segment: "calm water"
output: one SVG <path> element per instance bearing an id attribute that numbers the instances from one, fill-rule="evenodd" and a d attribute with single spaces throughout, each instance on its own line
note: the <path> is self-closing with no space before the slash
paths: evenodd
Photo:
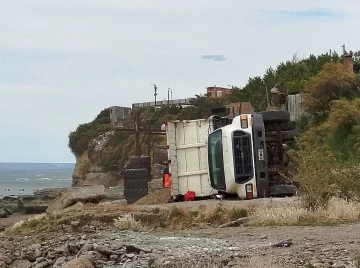
<path id="1" fill-rule="evenodd" d="M 0 198 L 5 196 L 14 195 L 16 196 L 21 195 L 27 195 L 31 194 L 36 190 L 47 188 L 70 187 L 72 180 L 72 173 L 74 168 L 74 164 L 39 164 L 17 163 L 0 163 Z"/>

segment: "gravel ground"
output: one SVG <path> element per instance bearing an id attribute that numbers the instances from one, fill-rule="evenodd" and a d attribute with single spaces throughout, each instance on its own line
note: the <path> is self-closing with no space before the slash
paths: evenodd
<path id="1" fill-rule="evenodd" d="M 279 227 L 275 228 L 245 227 L 187 230 L 172 232 L 157 232 L 151 233 L 123 231 L 123 232 L 107 229 L 97 228 L 75 233 L 67 230 L 54 234 L 49 234 L 44 241 L 36 241 L 29 237 L 15 237 L 0 239 L 0 252 L 13 262 L 21 260 L 29 265 L 24 267 L 71 267 L 65 265 L 77 256 L 84 255 L 94 262 L 96 267 L 139 267 L 143 268 L 157 265 L 168 267 L 194 267 L 194 263 L 205 263 L 211 260 L 217 260 L 218 264 L 212 267 L 253 267 L 247 266 L 247 258 L 253 256 L 261 256 L 265 261 L 270 260 L 281 263 L 280 267 L 311 267 L 306 263 L 311 263 L 315 267 L 334 267 L 338 268 L 353 267 L 352 262 L 354 258 L 360 251 L 360 224 L 351 224 L 331 227 L 327 226 L 319 227 Z M 270 246 L 283 241 L 292 241 L 293 244 L 288 247 L 274 247 Z M 181 263 L 182 266 L 170 266 Z M 0 267 L 5 267 L 0 260 Z M 187 266 L 187 262 L 193 263 Z"/>

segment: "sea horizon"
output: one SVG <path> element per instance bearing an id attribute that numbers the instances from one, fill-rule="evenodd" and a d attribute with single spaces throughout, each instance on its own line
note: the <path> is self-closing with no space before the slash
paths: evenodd
<path id="1" fill-rule="evenodd" d="M 76 163 L 33 163 L 11 162 L 0 162 L 0 198 L 7 196 L 15 196 L 32 195 L 34 191 L 49 188 L 62 188 L 71 187 L 72 181 L 72 174 Z"/>

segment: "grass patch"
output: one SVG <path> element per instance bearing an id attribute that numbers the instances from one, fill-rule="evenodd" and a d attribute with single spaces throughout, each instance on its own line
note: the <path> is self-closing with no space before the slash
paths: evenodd
<path id="1" fill-rule="evenodd" d="M 136 220 L 133 214 L 126 214 L 114 220 L 114 226 L 119 230 L 129 230 L 137 232 L 142 230 L 142 227 L 141 222 Z"/>
<path id="2" fill-rule="evenodd" d="M 325 207 L 320 207 L 314 210 L 306 209 L 303 207 L 301 203 L 292 203 L 282 206 L 268 206 L 261 208 L 256 208 L 250 216 L 250 225 L 271 226 L 300 225 L 298 226 L 307 225 L 333 225 L 339 223 L 359 221 L 360 215 L 360 203 L 356 201 L 352 201 L 333 197 L 328 201 L 328 205 Z"/>
<path id="3" fill-rule="evenodd" d="M 193 228 L 212 228 L 247 216 L 246 226 L 305 226 L 328 225 L 355 222 L 360 219 L 360 203 L 354 200 L 348 200 L 334 197 L 330 199 L 326 207 L 320 207 L 315 210 L 305 209 L 302 205 L 301 200 L 290 199 L 290 202 L 255 202 L 246 209 L 239 200 L 239 206 L 227 206 L 226 202 L 220 202 L 216 205 L 202 206 L 195 209 L 173 205 L 165 207 L 160 206 L 155 209 L 138 208 L 133 206 L 123 205 L 103 205 L 91 206 L 85 205 L 81 211 L 70 211 L 59 214 L 42 215 L 30 218 L 14 225 L 6 230 L 6 234 L 11 235 L 49 236 L 48 234 L 61 228 L 65 232 L 84 232 L 100 230 L 106 228 L 113 228 L 119 230 L 131 230 L 135 231 L 163 229 L 168 230 L 181 230 Z M 75 221 L 79 223 L 75 226 L 71 224 Z"/>

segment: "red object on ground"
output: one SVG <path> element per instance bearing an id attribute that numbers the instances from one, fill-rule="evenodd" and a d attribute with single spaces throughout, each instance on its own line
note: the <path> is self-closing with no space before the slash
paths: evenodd
<path id="1" fill-rule="evenodd" d="M 171 186 L 171 178 L 170 174 L 166 173 L 168 174 L 163 174 L 163 187 L 166 188 L 170 188 Z"/>
<path id="2" fill-rule="evenodd" d="M 184 199 L 184 201 L 194 201 L 195 199 L 195 192 L 191 191 L 189 191 L 185 194 Z"/>

